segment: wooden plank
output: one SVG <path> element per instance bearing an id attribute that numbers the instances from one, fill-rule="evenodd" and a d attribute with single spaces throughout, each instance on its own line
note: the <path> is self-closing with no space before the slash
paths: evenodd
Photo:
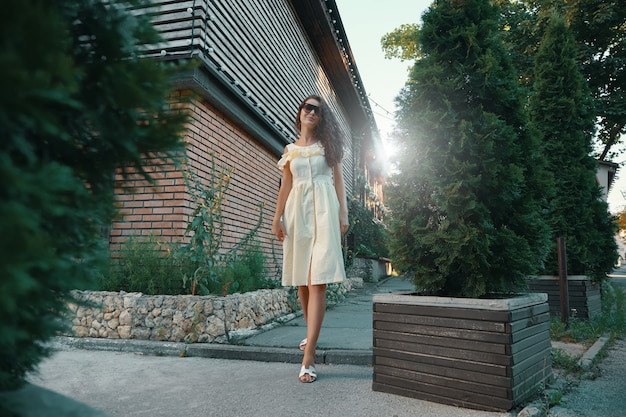
<path id="1" fill-rule="evenodd" d="M 458 378 L 451 378 L 436 374 L 418 372 L 394 366 L 389 366 L 377 365 L 375 374 L 379 377 L 386 376 L 403 379 L 415 383 L 422 383 L 437 386 L 442 388 L 459 390 L 469 392 L 480 394 L 488 394 L 503 398 L 507 398 L 511 395 L 508 383 L 502 386 L 487 384 L 480 381 L 468 381 L 462 377 Z"/>
<path id="2" fill-rule="evenodd" d="M 549 307 L 547 303 L 540 304 L 523 308 L 514 310 L 511 312 L 511 316 L 509 321 L 513 322 L 545 313 L 549 311 Z"/>
<path id="3" fill-rule="evenodd" d="M 527 348 L 514 353 L 512 361 L 512 365 L 522 362 L 527 359 L 536 356 L 541 356 L 550 352 L 551 346 L 550 340 L 548 339 L 533 345 Z"/>
<path id="4" fill-rule="evenodd" d="M 525 319 L 520 320 L 510 323 L 509 330 L 510 333 L 516 333 L 524 329 L 545 323 L 549 323 L 550 319 L 550 314 L 548 310 L 544 313 L 540 314 L 536 317 Z"/>
<path id="5" fill-rule="evenodd" d="M 379 330 L 396 332 L 400 332 L 447 337 L 452 339 L 475 340 L 484 342 L 499 343 L 503 344 L 512 342 L 511 335 L 506 333 L 483 331 L 478 332 L 474 330 L 466 329 L 458 329 L 447 327 L 409 324 L 390 321 L 375 321 L 374 328 Z"/>
<path id="6" fill-rule="evenodd" d="M 375 339 L 380 339 L 424 345 L 428 345 L 453 348 L 458 347 L 461 343 L 464 349 L 482 352 L 501 354 L 507 354 L 506 349 L 507 344 L 503 343 L 495 343 L 472 340 L 460 340 L 438 335 L 423 335 L 410 332 L 392 332 L 380 330 L 374 330 L 373 335 Z"/>
<path id="7" fill-rule="evenodd" d="M 511 334 L 511 343 L 514 343 L 538 333 L 543 332 L 550 329 L 550 321 L 546 321 L 533 326 L 522 329 L 516 331 Z"/>
<path id="8" fill-rule="evenodd" d="M 428 363 L 411 361 L 379 356 L 376 361 L 375 367 L 375 371 L 379 373 L 387 373 L 381 369 L 389 367 L 395 367 L 406 370 L 428 374 L 438 375 L 443 377 L 475 382 L 479 382 L 485 384 L 503 387 L 511 387 L 513 384 L 512 377 L 502 376 L 483 372 L 461 369 L 450 366 L 441 366 Z"/>
<path id="9" fill-rule="evenodd" d="M 551 352 L 547 351 L 542 355 L 538 355 L 534 357 L 530 357 L 523 361 L 512 366 L 510 370 L 510 375 L 512 383 L 512 386 L 516 386 L 522 383 L 528 376 L 541 371 L 541 373 L 545 375 L 548 380 L 552 373 L 552 369 Z"/>
<path id="10" fill-rule="evenodd" d="M 458 319 L 466 319 L 482 321 L 489 321 L 506 322 L 510 321 L 510 311 L 470 309 L 447 307 L 421 306 L 419 305 L 404 305 L 380 303 L 374 303 L 374 312 L 404 314 L 422 316 L 430 316 L 451 318 Z"/>
<path id="11" fill-rule="evenodd" d="M 506 327 L 504 323 L 500 322 L 493 322 L 473 320 L 469 320 L 445 318 L 430 316 L 425 316 L 402 314 L 392 314 L 373 312 L 374 327 L 378 321 L 396 322 L 410 324 L 455 328 L 462 328 L 483 331 L 506 333 Z"/>
<path id="12" fill-rule="evenodd" d="M 381 348 L 393 349 L 408 352 L 425 355 L 429 355 L 454 359 L 459 359 L 465 361 L 472 361 L 492 364 L 505 365 L 512 365 L 511 357 L 507 355 L 475 351 L 466 350 L 461 347 L 456 349 L 438 346 L 420 345 L 392 340 L 380 339 L 375 339 L 375 346 Z"/>
<path id="13" fill-rule="evenodd" d="M 407 390 L 418 391 L 423 394 L 427 394 L 444 398 L 448 400 L 452 404 L 453 402 L 464 407 L 471 407 L 471 404 L 491 407 L 504 410 L 508 407 L 512 407 L 512 400 L 507 398 L 501 398 L 491 395 L 485 395 L 466 391 L 462 391 L 424 383 L 397 378 L 385 375 L 379 375 L 375 374 L 374 382 L 386 385 L 400 387 Z"/>
<path id="14" fill-rule="evenodd" d="M 506 354 L 516 354 L 521 351 L 530 348 L 539 344 L 543 341 L 551 339 L 550 338 L 549 326 L 548 328 L 542 331 L 527 337 L 516 342 L 511 345 L 507 346 L 507 350 Z"/>
<path id="15" fill-rule="evenodd" d="M 372 390 L 422 400 L 455 406 L 458 407 L 469 408 L 488 411 L 506 411 L 513 407 L 511 400 L 510 405 L 506 405 L 502 408 L 495 407 L 491 405 L 471 403 L 468 401 L 452 399 L 445 397 L 439 395 L 415 391 L 398 386 L 377 382 L 372 383 Z"/>
<path id="16" fill-rule="evenodd" d="M 449 358 L 419 353 L 402 351 L 391 348 L 374 347 L 374 366 L 378 363 L 378 359 L 383 357 L 405 361 L 457 369 L 489 374 L 504 377 L 511 375 L 507 370 L 507 364 L 484 363 L 473 361 L 466 361 L 455 358 Z"/>
<path id="17" fill-rule="evenodd" d="M 542 390 L 544 386 L 544 381 L 551 376 L 546 374 L 543 369 L 539 369 L 533 373 L 527 373 L 524 379 L 519 379 L 519 383 L 512 387 L 512 392 L 513 398 L 520 398 L 522 399 L 531 397 L 536 395 L 538 391 Z"/>

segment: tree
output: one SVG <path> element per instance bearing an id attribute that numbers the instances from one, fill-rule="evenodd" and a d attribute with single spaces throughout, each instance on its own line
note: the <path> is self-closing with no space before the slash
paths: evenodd
<path id="1" fill-rule="evenodd" d="M 539 212 L 550 192 L 544 171 L 545 162 L 536 136 L 527 126 L 527 115 L 524 109 L 525 95 L 518 85 L 517 77 L 497 32 L 498 10 L 487 0 L 439 0 L 423 16 L 423 25 L 418 36 L 421 59 L 415 62 L 406 85 L 397 98 L 398 108 L 396 140 L 401 149 L 398 173 L 391 177 L 388 200 L 391 211 L 391 250 L 394 263 L 401 271 L 411 274 L 418 289 L 451 295 L 475 297 L 492 292 L 514 291 L 525 285 L 525 277 L 540 268 L 547 251 L 549 231 Z"/>
<path id="2" fill-rule="evenodd" d="M 114 173 L 120 166 L 141 169 L 142 156 L 171 156 L 175 149 L 182 149 L 180 133 L 186 117 L 182 112 L 170 111 L 167 96 L 170 86 L 170 70 L 153 60 L 140 58 L 137 50 L 141 45 L 156 42 L 158 38 L 148 19 L 133 17 L 127 7 L 141 7 L 142 1 L 112 2 L 94 0 L 76 1 L 9 0 L 4 2 L 0 20 L 0 65 L 2 69 L 0 106 L 0 267 L 0 390 L 19 386 L 27 372 L 32 371 L 48 352 L 45 343 L 63 327 L 60 317 L 70 299 L 70 290 L 85 286 L 99 259 L 103 258 L 105 243 L 99 233 L 100 227 L 108 225 L 114 213 Z"/>
<path id="3" fill-rule="evenodd" d="M 591 94 L 579 69 L 576 42 L 563 17 L 554 10 L 549 18 L 546 30 L 535 59 L 534 92 L 530 100 L 530 111 L 531 121 L 542 135 L 548 164 L 555 186 L 555 195 L 551 199 L 546 218 L 552 230 L 552 242 L 558 237 L 566 237 L 568 273 L 580 275 L 588 275 L 602 280 L 612 269 L 617 259 L 617 249 L 614 239 L 616 229 L 609 213 L 607 203 L 602 200 L 600 188 L 596 181 L 597 161 L 590 156 L 594 131 L 595 113 Z M 553 244 L 543 274 L 558 275 L 557 244 Z"/>
<path id="4" fill-rule="evenodd" d="M 600 149 L 599 159 L 604 160 L 609 159 L 616 154 L 615 148 L 626 131 L 626 56 L 626 8 L 620 1 L 586 0 L 577 0 L 565 2 L 561 0 L 497 0 L 503 7 L 503 27 L 506 42 L 516 66 L 522 75 L 521 81 L 532 85 L 533 59 L 552 9 L 558 9 L 568 22 L 576 40 L 577 57 L 584 77 L 587 81 L 593 98 L 598 130 L 595 140 Z"/>

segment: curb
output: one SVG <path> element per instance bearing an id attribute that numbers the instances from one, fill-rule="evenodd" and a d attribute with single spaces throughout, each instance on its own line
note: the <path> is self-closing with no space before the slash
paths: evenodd
<path id="1" fill-rule="evenodd" d="M 596 341 L 588 350 L 584 352 L 581 358 L 578 363 L 579 366 L 585 370 L 588 370 L 591 365 L 594 361 L 597 356 L 607 343 L 609 340 L 609 336 L 603 336 Z"/>
<path id="2" fill-rule="evenodd" d="M 73 337 L 58 337 L 51 343 L 50 348 L 59 350 L 66 349 L 76 349 L 110 351 L 144 354 L 159 356 L 197 357 L 219 359 L 244 360 L 267 362 L 278 362 L 299 364 L 302 360 L 302 352 L 296 348 L 265 347 L 221 344 L 187 344 L 183 342 L 168 342 L 122 339 L 81 338 Z M 316 363 L 323 364 L 351 365 L 370 366 L 372 362 L 372 350 L 365 350 L 328 349 L 330 350 L 318 350 L 316 357 Z"/>
<path id="3" fill-rule="evenodd" d="M 578 364 L 583 370 L 588 370 L 599 354 L 607 344 L 610 339 L 608 336 L 603 336 L 598 339 L 588 350 L 584 352 L 581 358 L 579 359 Z M 517 417 L 542 417 L 546 416 L 545 404 L 542 402 L 534 401 L 523 408 L 517 415 Z M 548 386 L 545 391 L 549 390 Z"/>

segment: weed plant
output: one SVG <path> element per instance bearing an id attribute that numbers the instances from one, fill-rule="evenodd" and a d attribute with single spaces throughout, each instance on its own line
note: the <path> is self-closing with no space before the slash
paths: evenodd
<path id="1" fill-rule="evenodd" d="M 108 269 L 99 278 L 100 283 L 99 288 L 104 291 L 115 291 L 140 292 L 150 295 L 164 294 L 171 295 L 186 294 L 180 275 L 180 270 L 175 258 L 171 254 L 174 247 L 161 243 L 154 234 L 147 237 L 132 236 L 123 244 L 118 256 L 110 259 Z"/>
<path id="2" fill-rule="evenodd" d="M 551 340 L 581 343 L 589 346 L 595 342 L 601 335 L 609 334 L 613 339 L 625 335 L 626 327 L 625 315 L 626 311 L 626 297 L 622 291 L 616 291 L 611 282 L 603 282 L 602 287 L 602 313 L 590 319 L 581 319 L 575 316 L 571 317 L 568 324 L 562 323 L 559 317 L 551 318 L 550 329 Z"/>

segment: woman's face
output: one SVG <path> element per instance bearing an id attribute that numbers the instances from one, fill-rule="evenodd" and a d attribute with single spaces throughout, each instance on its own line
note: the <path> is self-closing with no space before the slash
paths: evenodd
<path id="1" fill-rule="evenodd" d="M 311 129 L 317 126 L 321 120 L 322 116 L 321 111 L 321 103 L 314 98 L 310 98 L 305 101 L 303 106 L 300 111 L 300 121 L 303 127 L 306 126 Z"/>

